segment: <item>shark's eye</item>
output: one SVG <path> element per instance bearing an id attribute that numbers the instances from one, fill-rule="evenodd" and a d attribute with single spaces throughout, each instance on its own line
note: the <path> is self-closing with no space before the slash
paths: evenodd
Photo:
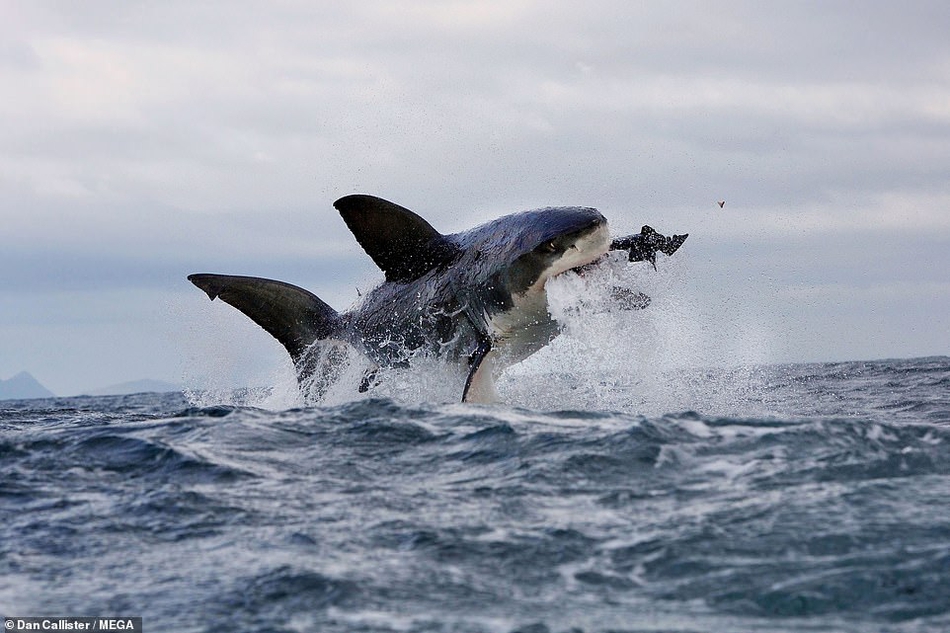
<path id="1" fill-rule="evenodd" d="M 556 252 L 557 248 L 556 244 L 555 244 L 554 240 L 550 240 L 541 244 L 538 248 L 539 251 L 546 253 L 552 253 Z"/>

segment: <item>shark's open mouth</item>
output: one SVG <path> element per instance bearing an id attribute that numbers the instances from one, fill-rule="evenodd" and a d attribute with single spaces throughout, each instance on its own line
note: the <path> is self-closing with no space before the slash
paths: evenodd
<path id="1" fill-rule="evenodd" d="M 557 276 L 569 271 L 581 269 L 597 261 L 607 253 L 610 243 L 609 230 L 606 221 L 599 220 L 590 228 L 584 229 L 578 232 L 578 236 L 562 255 L 551 267 L 545 277 L 549 278 Z"/>

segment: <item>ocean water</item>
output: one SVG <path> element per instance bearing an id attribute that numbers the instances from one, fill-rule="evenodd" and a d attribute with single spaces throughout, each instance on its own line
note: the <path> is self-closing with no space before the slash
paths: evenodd
<path id="1" fill-rule="evenodd" d="M 524 633 L 799 631 L 950 632 L 950 357 L 803 365 L 753 365 L 729 369 L 668 368 L 645 376 L 570 372 L 554 355 L 537 368 L 519 368 L 500 386 L 518 405 L 475 406 L 400 398 L 401 392 L 321 403 L 281 402 L 281 388 L 224 396 L 209 392 L 0 402 L 0 616 L 143 616 L 145 631 L 483 632 Z"/>

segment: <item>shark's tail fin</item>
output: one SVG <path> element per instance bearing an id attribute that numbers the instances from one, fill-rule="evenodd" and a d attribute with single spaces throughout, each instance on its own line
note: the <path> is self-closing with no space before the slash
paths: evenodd
<path id="1" fill-rule="evenodd" d="M 340 315 L 331 307 L 307 290 L 283 282 L 253 277 L 211 274 L 193 274 L 187 278 L 212 299 L 218 298 L 238 309 L 273 336 L 286 348 L 299 371 L 306 360 L 307 351 L 315 341 L 341 336 L 342 327 Z"/>

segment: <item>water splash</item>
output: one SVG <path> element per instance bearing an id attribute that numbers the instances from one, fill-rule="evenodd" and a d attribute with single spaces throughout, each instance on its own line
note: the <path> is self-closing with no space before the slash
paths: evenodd
<path id="1" fill-rule="evenodd" d="M 761 381 L 761 365 L 772 358 L 771 332 L 763 318 L 748 304 L 735 299 L 718 306 L 704 305 L 687 285 L 688 265 L 673 258 L 663 260 L 658 272 L 614 259 L 583 276 L 569 273 L 549 282 L 550 311 L 563 326 L 562 335 L 533 357 L 510 369 L 498 384 L 503 397 L 532 408 L 562 407 L 625 410 L 650 415 L 672 411 L 695 410 L 713 413 L 739 414 L 754 408 L 761 412 L 755 393 Z M 649 308 L 630 311 L 617 302 L 613 289 L 617 287 L 633 289 L 647 294 L 652 300 Z"/>
<path id="2" fill-rule="evenodd" d="M 568 273 L 548 282 L 550 312 L 562 325 L 562 334 L 537 354 L 503 372 L 498 379 L 499 392 L 506 404 L 536 409 L 608 409 L 650 414 L 689 410 L 726 414 L 761 413 L 769 411 L 757 388 L 766 380 L 758 367 L 772 358 L 772 335 L 766 318 L 739 297 L 724 297 L 718 306 L 702 302 L 700 293 L 688 285 L 691 277 L 687 258 L 663 258 L 657 271 L 615 257 L 583 275 Z M 215 330 L 201 344 L 204 369 L 189 381 L 188 396 L 196 406 L 220 403 L 282 409 L 310 405 L 334 405 L 370 397 L 386 397 L 402 403 L 457 402 L 464 386 L 464 369 L 432 359 L 414 359 L 411 368 L 379 368 L 374 374 L 369 391 L 358 390 L 374 367 L 354 349 L 348 349 L 334 370 L 335 378 L 330 384 L 308 382 L 299 390 L 293 367 L 280 346 L 270 340 L 265 360 L 250 358 L 251 349 L 260 354 L 260 346 L 224 347 L 207 342 L 228 337 L 235 340 L 267 339 L 240 315 L 215 311 L 204 331 Z M 629 309 L 617 295 L 616 288 L 648 294 L 652 301 L 646 309 Z M 258 387 L 235 390 L 235 379 L 248 376 Z"/>

